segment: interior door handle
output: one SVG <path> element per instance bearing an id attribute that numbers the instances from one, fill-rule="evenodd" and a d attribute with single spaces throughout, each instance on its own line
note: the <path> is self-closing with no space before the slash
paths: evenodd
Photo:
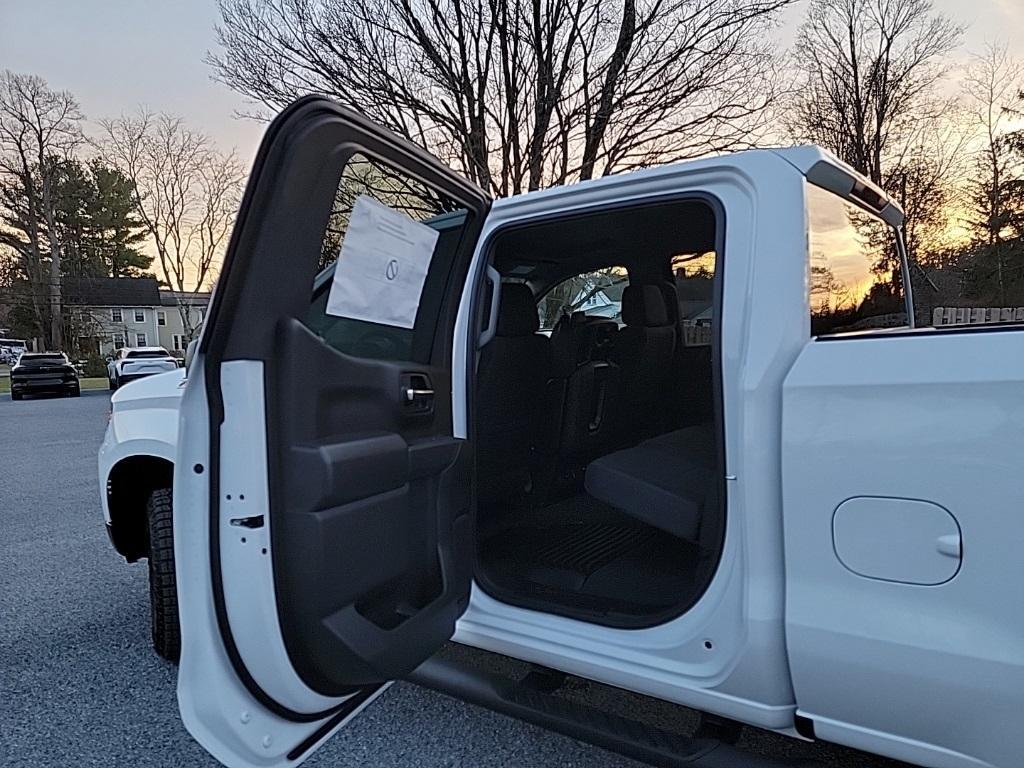
<path id="1" fill-rule="evenodd" d="M 422 398 L 432 398 L 435 394 L 433 389 L 416 389 L 408 387 L 403 387 L 404 398 L 406 402 L 410 403 Z"/>

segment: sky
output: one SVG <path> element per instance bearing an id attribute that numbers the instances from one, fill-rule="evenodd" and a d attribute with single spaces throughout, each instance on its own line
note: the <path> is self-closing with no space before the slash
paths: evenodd
<path id="1" fill-rule="evenodd" d="M 202 62 L 206 51 L 216 48 L 213 26 L 219 19 L 215 0 L 0 0 L 0 68 L 42 76 L 52 88 L 71 91 L 77 98 L 86 118 L 93 121 L 135 111 L 139 106 L 183 116 L 190 126 L 209 135 L 224 151 L 235 147 L 246 166 L 254 156 L 265 126 L 251 120 L 235 119 L 234 112 L 245 107 L 244 101 L 230 89 L 211 80 L 209 67 Z"/>
<path id="2" fill-rule="evenodd" d="M 235 112 L 246 107 L 241 97 L 210 78 L 210 68 L 202 62 L 206 52 L 216 47 L 213 28 L 219 17 L 214 0 L 0 0 L 0 68 L 40 75 L 54 88 L 74 92 L 88 120 L 96 120 L 134 111 L 139 106 L 180 115 L 194 128 L 207 133 L 224 151 L 235 147 L 244 163 L 251 163 L 263 132 L 264 124 L 235 117 Z M 979 50 L 988 41 L 1006 42 L 1014 54 L 1024 59 L 1024 0 L 934 0 L 937 10 L 968 26 L 959 58 L 967 58 L 966 50 Z M 807 0 L 803 0 L 785 13 L 778 31 L 780 42 L 789 44 L 804 13 Z"/>

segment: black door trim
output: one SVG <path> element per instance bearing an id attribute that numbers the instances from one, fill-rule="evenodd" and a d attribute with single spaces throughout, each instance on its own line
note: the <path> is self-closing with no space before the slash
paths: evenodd
<path id="1" fill-rule="evenodd" d="M 244 249 L 259 223 L 252 220 L 257 201 L 272 193 L 283 169 L 281 159 L 286 153 L 280 144 L 295 120 L 304 119 L 312 123 L 319 112 L 326 117 L 340 117 L 385 147 L 395 147 L 398 154 L 413 158 L 437 175 L 447 178 L 451 175 L 428 153 L 406 143 L 363 118 L 321 97 L 308 95 L 292 103 L 277 116 L 268 128 L 257 154 L 240 204 L 238 216 L 227 247 L 221 275 L 211 303 L 198 351 L 207 359 L 214 352 L 221 363 L 225 359 L 260 359 L 260 354 L 250 354 L 251 344 L 228 356 L 228 333 L 217 333 L 218 319 L 234 315 L 240 299 L 241 288 L 238 280 L 232 283 L 229 278 L 236 271 L 244 271 L 249 255 Z M 215 612 L 224 648 L 236 675 L 251 695 L 264 707 L 279 717 L 295 722 L 316 722 L 346 710 L 351 698 L 323 711 L 308 713 L 297 712 L 283 705 L 263 690 L 247 669 L 241 657 L 228 620 L 221 569 L 219 524 L 220 510 L 220 430 L 224 422 L 224 412 L 219 365 L 207 365 L 204 378 L 209 415 L 209 523 L 211 582 Z M 485 216 L 489 201 L 485 194 L 469 183 L 458 179 L 460 190 L 465 193 L 467 208 L 481 210 Z M 339 696 L 363 695 L 379 686 L 359 686 L 331 692 Z M 273 506 L 274 491 L 271 487 L 270 502 Z M 475 226 L 481 227 L 483 215 Z"/>

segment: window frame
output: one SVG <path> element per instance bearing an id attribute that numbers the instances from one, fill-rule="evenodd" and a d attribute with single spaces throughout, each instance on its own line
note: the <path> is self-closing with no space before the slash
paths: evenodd
<path id="1" fill-rule="evenodd" d="M 125 335 L 123 332 L 111 332 L 111 342 L 114 348 L 115 353 L 127 347 Z"/>
<path id="2" fill-rule="evenodd" d="M 144 308 L 134 308 L 133 311 L 133 317 L 136 324 L 146 322 L 145 317 L 145 312 Z"/>
<path id="3" fill-rule="evenodd" d="M 110 307 L 110 321 L 113 323 L 120 323 L 124 322 L 123 317 L 123 309 L 119 307 Z"/>
<path id="4" fill-rule="evenodd" d="M 157 326 L 162 327 L 166 327 L 167 323 L 166 311 L 160 310 L 156 310 L 156 318 Z"/>
<path id="5" fill-rule="evenodd" d="M 136 347 L 144 347 L 148 346 L 148 338 L 146 332 L 136 332 L 135 337 Z"/>

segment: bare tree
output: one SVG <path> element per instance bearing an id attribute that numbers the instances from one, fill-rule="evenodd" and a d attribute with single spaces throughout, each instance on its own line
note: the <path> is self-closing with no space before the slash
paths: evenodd
<path id="1" fill-rule="evenodd" d="M 10 214 L 17 217 L 27 238 L 27 243 L 8 232 L 4 233 L 3 241 L 19 255 L 21 270 L 31 292 L 33 307 L 41 334 L 47 336 L 47 345 L 52 349 L 62 349 L 63 345 L 61 270 L 62 246 L 56 219 L 56 206 L 53 173 L 55 158 L 68 157 L 81 140 L 80 124 L 82 119 L 76 100 L 68 91 L 52 91 L 41 77 L 5 71 L 0 74 L 0 178 L 4 185 L 4 201 Z"/>
<path id="2" fill-rule="evenodd" d="M 237 208 L 244 175 L 234 152 L 225 155 L 217 151 L 205 135 L 190 129 L 177 117 L 140 111 L 136 116 L 101 121 L 103 137 L 98 145 L 106 161 L 119 168 L 133 184 L 139 215 L 150 235 L 163 280 L 174 290 L 184 294 L 195 293 L 207 285 L 215 262 L 226 242 Z M 177 304 L 186 334 L 191 338 L 199 326 L 186 298 Z"/>
<path id="3" fill-rule="evenodd" d="M 916 143 L 921 122 L 941 119 L 948 109 L 948 102 L 936 98 L 936 86 L 948 72 L 943 59 L 957 44 L 962 30 L 950 21 L 934 12 L 932 0 L 812 0 L 794 46 L 793 62 L 797 72 L 794 102 L 788 126 L 793 137 L 825 146 L 881 187 L 894 182 L 890 169 L 899 166 L 899 157 Z"/>
<path id="4" fill-rule="evenodd" d="M 814 260 L 820 262 L 810 267 L 810 286 L 809 291 L 812 314 L 816 316 L 828 316 L 840 313 L 852 313 L 858 305 L 852 290 L 844 283 L 836 277 L 823 255 Z"/>
<path id="5" fill-rule="evenodd" d="M 970 104 L 974 125 L 980 134 L 980 142 L 974 158 L 974 177 L 968 189 L 971 208 L 969 224 L 977 244 L 986 248 L 988 256 L 994 264 L 994 278 L 998 301 L 1003 304 L 1006 300 L 1006 285 L 1005 274 L 1007 250 L 1005 243 L 1014 210 L 1011 200 L 1011 190 L 1019 178 L 1019 163 L 1010 141 L 1011 129 L 1016 117 L 1014 111 L 1022 102 L 1021 89 L 1024 85 L 1024 64 L 1011 58 L 1005 45 L 988 44 L 983 52 L 974 56 L 966 71 L 963 83 L 964 98 Z"/>
<path id="6" fill-rule="evenodd" d="M 274 111 L 305 92 L 325 93 L 440 156 L 489 191 L 504 195 L 685 157 L 746 147 L 754 141 L 779 90 L 767 33 L 780 9 L 796 0 L 622 0 L 613 4 L 596 0 L 325 0 L 220 0 L 222 23 L 216 28 L 221 50 L 208 56 L 216 77 L 240 93 Z"/>
<path id="7" fill-rule="evenodd" d="M 911 136 L 907 138 L 899 154 L 893 157 L 886 176 L 886 184 L 905 212 L 904 232 L 908 254 L 912 263 L 934 263 L 954 246 L 952 240 L 962 237 L 957 231 L 957 224 L 963 213 L 962 196 L 968 164 L 965 160 L 970 136 L 970 128 L 962 113 L 954 104 L 944 111 L 942 119 L 922 120 Z M 886 249 L 892 258 L 897 258 L 894 251 Z"/>

